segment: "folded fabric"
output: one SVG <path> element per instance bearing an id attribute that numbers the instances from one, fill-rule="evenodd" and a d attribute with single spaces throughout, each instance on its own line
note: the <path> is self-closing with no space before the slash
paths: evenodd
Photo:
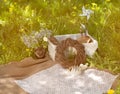
<path id="1" fill-rule="evenodd" d="M 54 65 L 56 63 L 54 62 L 48 57 L 46 57 L 42 59 L 34 59 L 31 57 L 29 57 L 24 59 L 19 62 L 12 62 L 6 65 L 1 65 L 0 68 L 0 78 L 6 78 L 11 77 L 15 79 L 22 79 L 27 77 L 41 70 L 45 69 Z"/>
<path id="2" fill-rule="evenodd" d="M 107 72 L 98 70 L 96 69 L 88 69 L 84 71 L 84 73 L 77 75 L 70 74 L 58 64 L 55 65 L 45 70 L 39 72 L 25 79 L 21 80 L 16 80 L 15 82 L 22 88 L 27 92 L 31 94 L 102 94 L 106 92 L 110 89 L 113 83 L 118 76 L 117 75 L 113 75 Z"/>
<path id="3" fill-rule="evenodd" d="M 26 92 L 15 83 L 13 78 L 5 78 L 1 79 L 0 77 L 0 94 L 29 94 Z"/>

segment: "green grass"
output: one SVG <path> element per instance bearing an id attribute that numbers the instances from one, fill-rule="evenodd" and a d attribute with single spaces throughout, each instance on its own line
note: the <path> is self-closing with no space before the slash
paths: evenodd
<path id="1" fill-rule="evenodd" d="M 91 35 L 96 39 L 98 40 L 99 46 L 98 51 L 95 53 L 94 58 L 88 58 L 87 61 L 89 63 L 93 66 L 97 67 L 101 69 L 107 69 L 113 72 L 114 73 L 120 73 L 120 17 L 119 19 L 120 13 L 120 1 L 118 0 L 113 0 L 109 1 L 105 0 L 0 0 L 0 64 L 5 64 L 11 61 L 20 60 L 30 55 L 29 51 L 25 49 L 28 49 L 21 40 L 21 36 L 26 35 L 24 34 L 29 34 L 33 31 L 38 31 L 42 28 L 46 28 L 53 31 L 52 33 L 55 35 L 60 34 L 79 33 L 80 28 L 80 24 L 83 23 L 86 25 L 90 35 Z M 95 12 L 91 16 L 89 20 L 87 21 L 85 17 L 80 17 L 79 14 L 82 13 L 82 9 L 81 11 L 83 5 L 87 8 L 91 9 Z M 116 90 L 116 94 L 120 94 L 120 84 Z"/>

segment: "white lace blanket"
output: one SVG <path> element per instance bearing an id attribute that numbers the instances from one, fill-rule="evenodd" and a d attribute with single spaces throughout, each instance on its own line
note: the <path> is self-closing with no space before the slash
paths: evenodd
<path id="1" fill-rule="evenodd" d="M 45 70 L 39 72 L 25 79 L 21 80 L 16 80 L 15 82 L 26 91 L 30 93 L 31 94 L 102 94 L 108 90 L 111 86 L 113 82 L 116 78 L 117 76 L 111 74 L 103 71 L 101 71 L 94 69 L 88 69 L 83 73 L 79 75 L 72 75 L 65 72 L 67 71 L 60 66 L 58 64 L 54 66 Z"/>

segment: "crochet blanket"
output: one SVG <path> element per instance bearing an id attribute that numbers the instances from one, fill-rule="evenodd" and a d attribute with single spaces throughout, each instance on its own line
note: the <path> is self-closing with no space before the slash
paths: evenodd
<path id="1" fill-rule="evenodd" d="M 82 74 L 77 74 L 75 75 L 67 71 L 60 66 L 60 65 L 57 64 L 45 70 L 43 70 L 27 78 L 20 80 L 15 80 L 16 83 L 27 92 L 31 94 L 102 94 L 106 92 L 110 89 L 114 81 L 117 77 L 117 75 L 113 75 L 107 72 L 98 70 L 96 69 L 89 69 L 85 70 Z"/>

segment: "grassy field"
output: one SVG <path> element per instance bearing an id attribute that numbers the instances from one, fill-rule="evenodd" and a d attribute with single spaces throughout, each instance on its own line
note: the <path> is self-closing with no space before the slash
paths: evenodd
<path id="1" fill-rule="evenodd" d="M 30 56 L 31 53 L 33 48 L 39 45 L 33 45 L 29 47 L 25 45 L 21 38 L 24 36 L 28 36 L 28 35 L 32 34 L 31 36 L 37 33 L 43 29 L 46 29 L 51 30 L 53 35 L 62 34 L 68 34 L 79 33 L 80 31 L 80 26 L 81 24 L 85 24 L 88 30 L 90 35 L 91 35 L 98 41 L 99 45 L 98 51 L 95 53 L 94 58 L 87 58 L 87 62 L 92 66 L 99 67 L 97 68 L 103 69 L 107 69 L 113 72 L 114 73 L 120 73 L 120 6 L 120 1 L 118 0 L 0 0 L 0 64 L 5 64 L 11 61 L 17 61 L 22 59 L 28 56 Z M 90 20 L 85 19 L 87 18 L 79 15 L 82 14 L 82 8 L 83 6 L 87 9 L 94 11 L 95 12 L 90 15 Z M 120 94 L 120 84 L 117 89 L 115 94 Z"/>

